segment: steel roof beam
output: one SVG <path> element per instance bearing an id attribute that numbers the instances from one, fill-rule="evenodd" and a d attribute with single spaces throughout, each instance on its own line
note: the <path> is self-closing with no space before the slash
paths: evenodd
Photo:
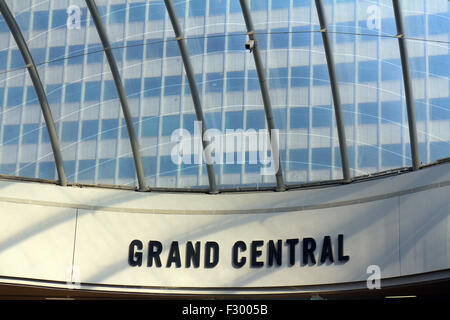
<path id="1" fill-rule="evenodd" d="M 327 63 L 333 99 L 335 115 L 337 127 L 340 150 L 342 169 L 344 181 L 351 181 L 348 158 L 348 154 L 346 141 L 345 128 L 342 113 L 341 103 L 337 76 L 335 68 L 335 63 L 328 32 L 327 29 L 327 23 L 323 4 L 321 0 L 315 0 L 317 12 L 320 24 L 321 32 Z"/>
<path id="2" fill-rule="evenodd" d="M 247 47 L 253 54 L 256 69 L 259 81 L 267 123 L 269 131 L 269 137 L 271 142 L 272 154 L 272 160 L 276 162 L 275 168 L 278 170 L 275 173 L 277 185 L 277 191 L 285 191 L 286 189 L 284 182 L 280 161 L 278 139 L 272 136 L 274 130 L 276 130 L 272 110 L 271 102 L 264 68 L 256 36 L 251 14 L 246 0 L 240 0 L 240 3 L 247 30 L 247 34 L 249 37 L 250 41 Z"/>
<path id="3" fill-rule="evenodd" d="M 405 36 L 404 32 L 403 19 L 400 4 L 398 0 L 392 0 L 395 17 L 397 31 L 397 35 L 402 66 L 402 70 L 406 103 L 407 111 L 410 142 L 412 162 L 412 167 L 414 171 L 420 168 L 420 164 L 417 133 L 415 116 L 414 99 L 412 89 L 412 83 L 409 68 L 409 60 L 406 41 L 404 37 Z"/>
<path id="4" fill-rule="evenodd" d="M 53 153 L 56 167 L 59 179 L 59 183 L 62 187 L 67 185 L 67 181 L 65 173 L 61 150 L 55 127 L 54 120 L 50 109 L 45 91 L 35 64 L 27 44 L 17 23 L 8 6 L 4 0 L 0 0 L 0 10 L 12 34 L 24 60 L 38 98 L 47 128 Z"/>
<path id="5" fill-rule="evenodd" d="M 96 27 L 97 31 L 102 43 L 110 68 L 121 104 L 123 113 L 126 123 L 134 159 L 135 166 L 139 187 L 139 191 L 147 191 L 145 179 L 139 145 L 135 132 L 131 114 L 128 103 L 125 90 L 122 82 L 115 58 L 111 48 L 110 43 L 99 13 L 98 9 L 94 0 L 85 0 Z"/>
<path id="6" fill-rule="evenodd" d="M 216 183 L 214 168 L 209 155 L 205 150 L 207 150 L 210 143 L 204 139 L 204 134 L 206 131 L 206 126 L 203 113 L 201 102 L 196 83 L 194 73 L 189 54 L 183 34 L 176 15 L 175 9 L 171 0 L 164 0 L 167 11 L 170 18 L 175 36 L 175 40 L 177 41 L 182 58 L 191 93 L 197 120 L 201 125 L 202 142 L 209 181 L 209 193 L 213 194 L 218 193 Z"/>

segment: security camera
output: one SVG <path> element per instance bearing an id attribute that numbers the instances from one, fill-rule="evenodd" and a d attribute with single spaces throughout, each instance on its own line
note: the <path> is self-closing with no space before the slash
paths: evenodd
<path id="1" fill-rule="evenodd" d="M 250 51 L 248 52 L 252 52 L 252 50 L 253 50 L 255 46 L 255 42 L 254 40 L 250 40 L 246 42 L 245 44 L 245 48 L 248 50 Z"/>

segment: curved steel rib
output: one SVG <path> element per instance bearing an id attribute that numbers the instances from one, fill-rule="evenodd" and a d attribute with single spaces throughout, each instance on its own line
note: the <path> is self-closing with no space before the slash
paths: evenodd
<path id="1" fill-rule="evenodd" d="M 96 5 L 94 0 L 86 0 L 86 3 L 91 14 L 104 49 L 105 54 L 107 58 L 121 104 L 123 113 L 126 123 L 132 149 L 136 171 L 139 187 L 139 191 L 146 191 L 145 179 L 144 174 L 138 141 L 137 140 L 131 114 L 123 85 L 114 55 L 110 46 L 109 40 Z"/>
<path id="2" fill-rule="evenodd" d="M 286 191 L 280 162 L 278 140 L 277 138 L 273 137 L 273 133 L 276 129 L 274 119 L 272 113 L 272 108 L 263 65 L 257 41 L 250 11 L 246 0 L 239 0 L 246 25 L 248 37 L 252 43 L 249 48 L 253 54 L 256 69 L 259 81 L 263 101 L 267 124 L 268 124 L 269 134 L 272 150 L 272 160 L 276 162 L 276 166 L 277 170 L 275 174 L 277 185 L 277 191 Z"/>
<path id="3" fill-rule="evenodd" d="M 67 181 L 64 168 L 62 154 L 53 119 L 45 91 L 35 64 L 28 47 L 25 41 L 19 26 L 18 25 L 8 6 L 4 0 L 0 0 L 0 10 L 14 38 L 23 58 L 27 68 L 39 101 L 44 119 L 46 124 L 54 157 L 60 185 L 65 186 L 67 185 Z"/>
<path id="4" fill-rule="evenodd" d="M 339 141 L 341 159 L 342 169 L 344 181 L 351 181 L 348 158 L 348 154 L 346 142 L 346 138 L 340 98 L 337 75 L 336 76 L 335 64 L 327 28 L 327 24 L 323 4 L 321 0 L 315 0 L 317 12 L 320 24 L 321 32 L 327 63 L 333 99 Z"/>
<path id="5" fill-rule="evenodd" d="M 173 4 L 171 0 L 164 0 L 167 11 L 170 18 L 175 35 L 175 39 L 177 41 L 184 65 L 192 97 L 197 120 L 201 125 L 202 143 L 204 151 L 209 147 L 209 141 L 205 141 L 203 134 L 207 131 L 200 99 L 195 79 L 193 68 L 191 64 L 189 54 L 187 48 L 176 14 Z M 204 152 L 206 163 L 209 182 L 209 192 L 212 194 L 218 193 L 216 185 L 214 168 L 211 160 L 207 152 Z"/>

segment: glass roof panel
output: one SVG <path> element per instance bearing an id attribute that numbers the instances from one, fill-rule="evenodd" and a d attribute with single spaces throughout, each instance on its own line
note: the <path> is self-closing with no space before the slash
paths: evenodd
<path id="1" fill-rule="evenodd" d="M 84 1 L 9 0 L 8 4 L 21 29 L 35 61 L 52 110 L 69 182 L 136 186 L 137 182 L 133 154 L 116 87 L 96 29 Z M 197 119 L 184 65 L 164 0 L 96 0 L 110 42 L 126 94 L 140 148 L 146 183 L 150 187 L 207 189 L 209 185 L 206 164 L 194 155 L 202 152 L 201 141 L 184 140 L 181 145 L 179 133 L 194 139 Z M 338 179 L 342 179 L 341 155 L 327 63 L 314 0 L 248 0 L 268 87 L 275 127 L 278 131 L 281 163 L 285 184 L 290 185 Z M 261 173 L 268 155 L 264 150 L 267 131 L 266 115 L 253 54 L 244 48 L 249 39 L 239 0 L 172 0 L 189 54 L 208 132 L 213 136 L 214 166 L 218 188 L 276 186 L 275 176 Z M 341 101 L 351 173 L 353 177 L 411 165 L 411 155 L 402 69 L 392 0 L 323 0 Z M 417 124 L 421 164 L 430 163 L 450 155 L 449 62 L 449 1 L 401 0 Z M 6 23 L 0 17 L 0 94 L 1 108 L 0 141 L 1 173 L 57 180 L 53 154 L 38 101 L 20 53 Z M 186 150 L 184 161 L 177 163 L 179 146 Z M 246 140 L 244 150 L 236 143 L 239 132 Z"/>

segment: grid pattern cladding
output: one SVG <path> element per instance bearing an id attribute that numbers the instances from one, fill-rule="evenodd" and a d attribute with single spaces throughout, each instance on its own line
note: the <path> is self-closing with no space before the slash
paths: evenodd
<path id="1" fill-rule="evenodd" d="M 115 85 L 95 26 L 84 1 L 8 0 L 8 5 L 21 29 L 36 64 L 48 98 L 61 146 L 68 182 L 100 184 L 137 185 L 132 152 Z M 251 0 L 249 4 L 266 73 L 276 127 L 279 131 L 281 164 L 286 185 L 342 178 L 340 152 L 326 59 L 314 0 Z M 392 0 L 323 0 L 340 92 L 351 175 L 357 176 L 412 165 L 402 72 Z M 97 4 L 119 67 L 139 142 L 146 182 L 149 187 L 193 188 L 209 186 L 205 164 L 176 164 L 171 159 L 171 151 L 176 143 L 170 139 L 173 131 L 182 127 L 194 134 L 195 112 L 178 45 L 163 1 L 97 0 Z M 184 33 L 202 103 L 206 126 L 224 133 L 228 129 L 257 130 L 267 128 L 259 83 L 253 57 L 243 46 L 248 39 L 239 0 L 173 0 L 178 18 Z M 420 161 L 425 164 L 450 156 L 449 32 L 450 28 L 449 1 L 401 0 L 416 116 Z M 35 92 L 20 53 L 5 21 L 0 17 L 0 174 L 50 179 L 57 179 L 54 161 L 46 128 Z M 275 176 L 259 174 L 262 164 L 248 162 L 250 150 L 246 150 L 246 163 L 214 163 L 218 187 L 275 185 Z M 68 20 L 77 15 L 79 9 L 80 22 L 70 20 L 74 27 L 68 28 Z"/>

